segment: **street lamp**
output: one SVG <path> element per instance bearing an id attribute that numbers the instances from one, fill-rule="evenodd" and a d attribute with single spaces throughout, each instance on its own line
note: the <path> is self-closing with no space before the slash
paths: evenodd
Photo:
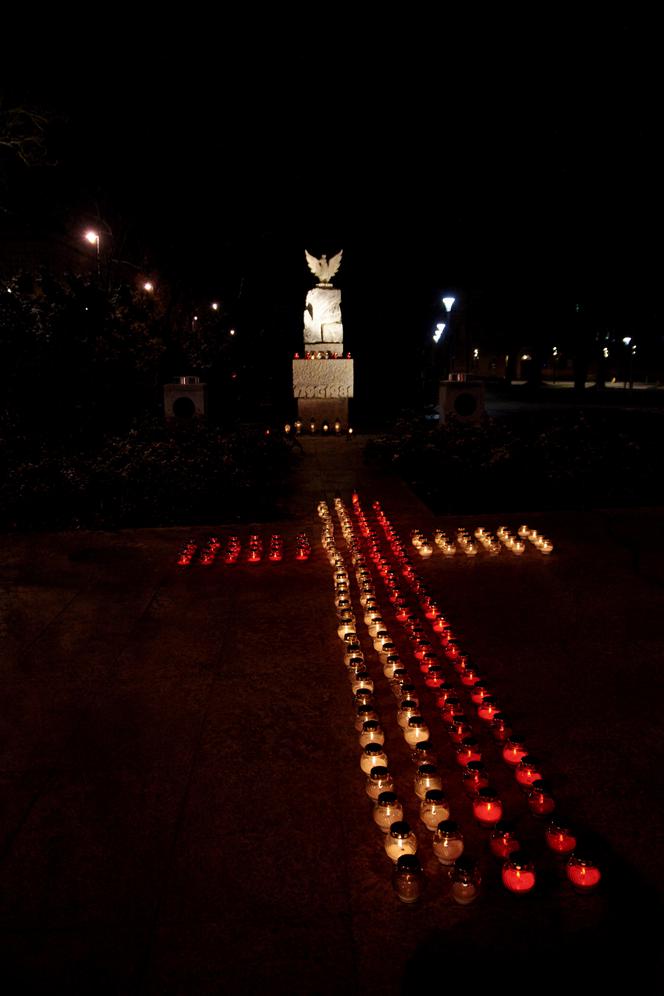
<path id="1" fill-rule="evenodd" d="M 632 344 L 632 336 L 624 336 L 622 341 L 628 351 L 628 357 L 624 387 L 626 390 L 629 380 L 629 386 L 631 390 L 633 387 L 633 374 L 632 369 L 633 361 L 633 357 L 636 350 L 636 344 Z"/>
<path id="2" fill-rule="evenodd" d="M 100 264 L 100 236 L 98 232 L 93 230 L 88 230 L 84 236 L 85 240 L 90 244 L 96 246 L 96 257 L 98 277 L 101 275 Z"/>

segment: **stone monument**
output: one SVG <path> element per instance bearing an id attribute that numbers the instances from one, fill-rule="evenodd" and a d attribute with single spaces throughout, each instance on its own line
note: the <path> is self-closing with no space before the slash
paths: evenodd
<path id="1" fill-rule="evenodd" d="M 307 292 L 304 315 L 304 358 L 296 357 L 293 361 L 293 380 L 294 396 L 298 401 L 298 416 L 307 426 L 313 419 L 319 429 L 324 421 L 331 426 L 338 421 L 344 429 L 348 427 L 348 399 L 353 396 L 353 360 L 343 350 L 343 325 L 341 315 L 341 291 L 333 287 L 331 281 L 341 265 L 342 250 L 329 260 L 324 255 L 319 259 L 305 251 L 305 258 L 310 269 L 318 279 L 318 284 Z"/>

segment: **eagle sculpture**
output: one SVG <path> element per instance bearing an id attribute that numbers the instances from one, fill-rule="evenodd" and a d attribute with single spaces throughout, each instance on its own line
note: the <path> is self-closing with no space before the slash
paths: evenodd
<path id="1" fill-rule="evenodd" d="M 305 257 L 310 270 L 318 278 L 319 282 L 318 286 L 331 286 L 330 282 L 339 269 L 343 252 L 343 249 L 328 261 L 326 255 L 322 255 L 320 259 L 316 258 L 305 250 Z"/>

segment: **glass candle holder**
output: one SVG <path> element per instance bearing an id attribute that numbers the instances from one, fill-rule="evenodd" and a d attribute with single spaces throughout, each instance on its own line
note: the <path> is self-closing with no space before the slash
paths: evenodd
<path id="1" fill-rule="evenodd" d="M 492 788 L 487 786 L 478 790 L 473 800 L 473 815 L 480 826 L 492 828 L 497 824 L 502 817 L 503 813 L 503 808 L 502 803 L 497 793 Z"/>
<path id="2" fill-rule="evenodd" d="M 456 689 L 451 683 L 444 681 L 436 687 L 435 700 L 436 706 L 440 709 L 442 709 L 448 698 L 456 696 Z"/>
<path id="3" fill-rule="evenodd" d="M 499 711 L 499 707 L 495 699 L 491 696 L 485 696 L 481 703 L 477 707 L 477 715 L 480 720 L 486 723 L 492 722 L 495 716 Z"/>
<path id="4" fill-rule="evenodd" d="M 470 689 L 470 696 L 471 700 L 476 706 L 480 704 L 487 695 L 489 695 L 489 688 L 486 682 L 482 680 L 478 680 Z"/>
<path id="5" fill-rule="evenodd" d="M 505 742 L 502 753 L 502 757 L 506 763 L 515 768 L 528 753 L 523 739 L 513 734 L 512 733 Z"/>
<path id="6" fill-rule="evenodd" d="M 406 742 L 410 747 L 414 747 L 417 743 L 428 740 L 429 736 L 429 729 L 421 716 L 416 715 L 409 718 L 407 727 L 404 730 L 404 738 Z"/>
<path id="7" fill-rule="evenodd" d="M 389 640 L 383 643 L 382 648 L 379 652 L 379 658 L 384 667 L 385 666 L 389 658 L 394 657 L 397 653 L 397 648 L 393 641 Z"/>
<path id="8" fill-rule="evenodd" d="M 489 779 L 487 769 L 483 762 L 479 761 L 472 761 L 467 764 L 464 770 L 462 777 L 464 792 L 469 798 L 473 799 L 479 789 L 489 787 Z"/>
<path id="9" fill-rule="evenodd" d="M 450 816 L 450 807 L 449 803 L 441 789 L 431 789 L 426 792 L 425 796 L 420 805 L 420 818 L 430 832 L 434 833 L 440 822 L 447 821 Z"/>
<path id="10" fill-rule="evenodd" d="M 349 666 L 351 657 L 358 657 L 364 660 L 364 655 L 360 644 L 357 640 L 344 645 L 344 665 Z"/>
<path id="11" fill-rule="evenodd" d="M 601 872 L 593 860 L 585 854 L 575 853 L 570 856 L 566 866 L 566 873 L 568 879 L 576 891 L 581 894 L 585 894 L 590 892 L 597 888 L 601 879 Z"/>
<path id="12" fill-rule="evenodd" d="M 384 644 L 391 641 L 388 631 L 384 629 L 377 630 L 377 631 L 373 641 L 373 646 L 375 651 L 379 653 L 381 652 Z"/>
<path id="13" fill-rule="evenodd" d="M 405 854 L 415 854 L 417 850 L 417 840 L 407 821 L 397 821 L 392 823 L 387 833 L 385 841 L 385 851 L 389 858 L 396 864 L 398 858 Z"/>
<path id="14" fill-rule="evenodd" d="M 464 710 L 463 704 L 459 698 L 455 696 L 449 696 L 441 709 L 441 717 L 445 723 L 450 723 L 454 720 L 455 716 L 463 714 Z"/>
<path id="15" fill-rule="evenodd" d="M 447 866 L 452 865 L 462 855 L 464 848 L 463 836 L 456 822 L 448 819 L 441 821 L 435 829 L 433 843 L 433 851 L 440 863 Z"/>
<path id="16" fill-rule="evenodd" d="M 373 720 L 379 720 L 379 714 L 372 705 L 358 705 L 356 709 L 355 728 L 357 732 L 361 732 L 363 726 L 365 722 Z"/>
<path id="17" fill-rule="evenodd" d="M 394 675 L 394 671 L 397 669 L 402 669 L 402 663 L 399 655 L 396 651 L 388 655 L 383 665 L 383 670 L 384 674 L 388 679 L 392 679 Z"/>
<path id="18" fill-rule="evenodd" d="M 423 877 L 421 867 L 417 856 L 413 854 L 403 854 L 397 860 L 393 874 L 393 886 L 399 899 L 403 902 L 409 904 L 416 902 L 421 895 L 423 884 Z"/>
<path id="19" fill-rule="evenodd" d="M 373 689 L 361 687 L 353 692 L 356 706 L 364 704 L 373 704 Z"/>
<path id="20" fill-rule="evenodd" d="M 383 746 L 385 738 L 382 728 L 377 720 L 372 719 L 364 722 L 359 739 L 360 746 L 363 748 L 370 743 L 375 743 Z"/>
<path id="21" fill-rule="evenodd" d="M 521 760 L 515 769 L 515 777 L 518 783 L 522 788 L 527 789 L 532 785 L 534 781 L 542 779 L 541 765 L 538 759 L 533 755 L 528 754 L 523 756 Z"/>
<path id="22" fill-rule="evenodd" d="M 555 809 L 555 800 L 548 784 L 545 780 L 537 779 L 531 785 L 527 793 L 527 800 L 530 811 L 535 816 L 539 818 L 550 815 Z"/>
<path id="23" fill-rule="evenodd" d="M 361 769 L 366 775 L 370 774 L 372 768 L 378 766 L 383 766 L 387 767 L 388 763 L 387 755 L 380 744 L 373 743 L 369 743 L 362 750 L 360 761 Z"/>
<path id="24" fill-rule="evenodd" d="M 503 883 L 506 889 L 515 894 L 526 894 L 531 892 L 535 885 L 536 879 L 534 865 L 525 857 L 520 855 L 520 852 L 515 852 L 503 864 L 501 875 Z"/>
<path id="25" fill-rule="evenodd" d="M 419 715 L 419 703 L 412 699 L 403 699 L 400 704 L 397 713 L 397 721 L 402 730 L 406 729 L 408 725 L 408 722 L 411 717 Z"/>
<path id="26" fill-rule="evenodd" d="M 374 684 L 369 672 L 364 670 L 349 672 L 351 681 L 351 687 L 354 694 L 357 694 L 359 690 L 370 691 L 373 695 Z"/>
<path id="27" fill-rule="evenodd" d="M 425 684 L 430 688 L 437 689 L 445 680 L 445 673 L 436 656 L 428 653 L 424 658 L 420 669 L 425 677 Z"/>
<path id="28" fill-rule="evenodd" d="M 365 784 L 365 789 L 368 796 L 375 802 L 381 793 L 387 791 L 393 791 L 394 786 L 393 779 L 387 767 L 383 765 L 377 765 L 371 769 Z"/>
<path id="29" fill-rule="evenodd" d="M 558 855 L 568 855 L 577 847 L 577 838 L 573 831 L 562 822 L 558 820 L 551 820 L 547 826 L 545 832 L 545 839 L 548 847 Z"/>
<path id="30" fill-rule="evenodd" d="M 382 631 L 386 632 L 384 621 L 379 615 L 374 614 L 371 621 L 368 625 L 368 630 L 369 636 L 373 639 L 375 639 L 378 632 Z"/>
<path id="31" fill-rule="evenodd" d="M 434 749 L 429 740 L 425 740 L 417 743 L 411 752 L 411 760 L 416 768 L 425 763 L 438 764 L 438 760 Z"/>
<path id="32" fill-rule="evenodd" d="M 481 675 L 479 669 L 471 664 L 466 667 L 461 679 L 461 683 L 470 689 L 481 681 Z"/>
<path id="33" fill-rule="evenodd" d="M 498 858 L 504 860 L 508 859 L 510 855 L 520 850 L 521 846 L 511 822 L 501 820 L 496 824 L 489 837 L 489 846 L 492 853 Z"/>
<path id="34" fill-rule="evenodd" d="M 374 804 L 373 813 L 373 820 L 383 833 L 387 834 L 392 824 L 403 819 L 403 808 L 394 791 L 385 791 L 380 793 Z"/>
<path id="35" fill-rule="evenodd" d="M 415 642 L 413 652 L 415 657 L 418 661 L 423 662 L 425 655 L 433 653 L 433 649 L 429 640 L 424 637 L 419 637 Z"/>
<path id="36" fill-rule="evenodd" d="M 478 897 L 481 880 L 478 867 L 475 861 L 466 857 L 460 857 L 455 861 L 451 877 L 451 895 L 456 902 L 461 905 L 469 905 Z"/>
<path id="37" fill-rule="evenodd" d="M 475 737 L 471 736 L 464 738 L 456 748 L 456 758 L 458 763 L 464 767 L 472 761 L 474 762 L 481 761 L 482 758 L 479 743 Z"/>
<path id="38" fill-rule="evenodd" d="M 396 698 L 400 698 L 402 686 L 406 684 L 410 684 L 410 676 L 408 672 L 405 668 L 401 667 L 402 668 L 396 668 L 393 674 L 393 677 L 390 682 L 390 687 Z"/>
<path id="39" fill-rule="evenodd" d="M 455 743 L 459 744 L 467 737 L 472 736 L 473 732 L 472 728 L 467 718 L 463 713 L 455 716 L 453 720 L 446 724 L 446 730 L 451 740 Z"/>
<path id="40" fill-rule="evenodd" d="M 419 799 L 423 800 L 430 789 L 442 790 L 442 779 L 436 766 L 428 763 L 419 766 L 414 781 L 414 790 Z"/>
<path id="41" fill-rule="evenodd" d="M 509 721 L 503 713 L 496 713 L 493 719 L 489 725 L 490 732 L 494 740 L 498 743 L 505 743 L 512 732 Z"/>

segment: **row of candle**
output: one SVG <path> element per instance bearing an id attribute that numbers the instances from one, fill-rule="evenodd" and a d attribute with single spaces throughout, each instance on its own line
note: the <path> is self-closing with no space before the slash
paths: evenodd
<path id="1" fill-rule="evenodd" d="M 316 359 L 351 359 L 352 355 L 349 351 L 345 355 L 338 353 L 325 350 L 321 350 L 317 351 L 306 351 L 304 357 L 305 360 Z M 299 352 L 295 352 L 293 359 L 301 359 Z"/>
<path id="2" fill-rule="evenodd" d="M 343 428 L 341 421 L 337 419 L 331 425 L 328 421 L 324 421 L 321 425 L 321 431 L 323 435 L 329 435 L 332 429 L 334 435 L 341 436 Z M 293 424 L 287 422 L 284 426 L 284 434 L 289 437 L 294 429 L 296 435 L 301 435 L 303 428 L 303 424 L 301 420 L 297 419 Z M 315 419 L 311 419 L 308 426 L 311 434 L 317 433 L 317 424 Z M 352 437 L 355 430 L 351 427 L 347 427 L 347 436 Z"/>
<path id="3" fill-rule="evenodd" d="M 266 555 L 262 537 L 253 533 L 249 538 L 244 549 L 244 562 L 252 564 L 260 563 L 264 559 L 273 562 L 281 562 L 284 558 L 284 539 L 278 534 L 271 534 Z M 212 536 L 202 547 L 190 539 L 178 553 L 177 562 L 178 566 L 190 566 L 195 563 L 204 566 L 213 565 L 223 545 L 217 536 Z M 221 556 L 224 563 L 230 565 L 239 562 L 243 548 L 239 537 L 230 535 L 225 544 Z M 294 559 L 299 561 L 308 560 L 311 554 L 311 545 L 306 533 L 299 533 L 296 539 Z"/>
<path id="4" fill-rule="evenodd" d="M 522 741 L 511 734 L 503 716 L 482 682 L 477 671 L 455 647 L 451 659 L 463 685 L 470 689 L 471 699 L 477 707 L 479 719 L 489 722 L 496 740 L 505 741 L 502 752 L 504 761 L 514 767 L 517 782 L 526 790 L 530 810 L 536 817 L 549 816 L 555 807 L 555 802 L 539 770 L 539 763 L 528 754 Z M 502 834 L 502 806 L 486 785 L 486 779 L 475 739 L 466 735 L 461 742 L 466 748 L 457 751 L 457 759 L 466 764 L 466 776 L 470 767 L 478 785 L 484 783 L 475 796 L 474 814 L 480 825 L 491 825 L 496 815 L 500 814 L 490 841 L 492 850 L 496 854 L 506 848 L 508 853 L 521 847 L 512 833 Z M 424 683 L 439 690 L 437 700 L 443 719 L 447 719 L 456 735 L 472 732 L 459 715 L 460 704 L 437 675 L 431 676 L 430 672 L 437 669 L 434 663 L 428 667 L 429 677 Z M 572 854 L 567 865 L 567 876 L 578 890 L 587 891 L 599 882 L 601 875 L 593 862 L 577 854 Z M 417 595 L 422 596 L 422 581 L 415 575 L 404 548 L 379 505 L 375 503 L 379 520 L 402 566 L 402 573 Z M 563 824 L 552 820 L 546 830 L 545 837 L 549 848 L 560 855 L 570 854 L 576 847 L 576 838 Z M 426 615 L 432 622 L 434 630 L 440 633 L 444 648 L 449 648 L 451 631 L 431 598 L 427 597 L 423 601 Z M 502 875 L 508 889 L 513 878 L 516 892 L 534 887 L 534 872 L 530 868 L 528 875 Z M 353 503 L 357 514 L 360 500 Z M 528 527 L 523 526 L 520 535 L 525 535 Z M 382 572 L 387 583 L 389 575 Z M 493 809 L 490 818 L 487 808 Z M 524 870 L 518 867 L 510 871 Z"/>
<path id="5" fill-rule="evenodd" d="M 549 539 L 527 526 L 520 527 L 518 536 L 514 536 L 507 527 L 500 526 L 494 536 L 486 527 L 477 527 L 472 534 L 464 528 L 459 528 L 453 540 L 440 528 L 434 532 L 433 544 L 421 530 L 411 530 L 411 542 L 423 559 L 429 559 L 434 551 L 434 545 L 440 548 L 445 556 L 454 556 L 459 548 L 466 556 L 475 557 L 480 551 L 480 547 L 491 555 L 498 555 L 503 547 L 516 556 L 522 556 L 526 550 L 525 538 L 529 540 L 535 549 L 546 555 L 552 553 L 553 545 Z"/>
<path id="6" fill-rule="evenodd" d="M 436 785 L 435 768 L 431 765 L 420 766 L 416 780 L 416 791 L 422 802 L 422 818 L 429 829 L 436 829 L 436 849 L 449 858 L 448 847 L 457 855 L 463 848 L 463 839 L 450 820 L 435 827 L 426 819 L 427 807 L 434 801 L 434 814 L 439 795 L 443 806 L 447 805 L 441 790 L 432 786 Z M 474 813 L 480 824 L 494 827 L 490 840 L 491 851 L 498 857 L 507 858 L 521 847 L 514 834 L 497 820 L 497 810 L 492 808 L 495 801 L 493 794 L 486 790 L 475 793 Z M 530 891 L 535 883 L 534 868 L 518 854 L 506 862 L 502 875 L 504 884 L 512 891 L 521 892 Z M 531 798 L 536 794 L 538 805 L 534 811 L 541 815 L 549 813 L 551 801 L 538 785 L 533 786 L 535 772 L 532 765 L 523 764 L 518 777 L 519 783 L 528 786 Z M 573 883 L 585 889 L 600 878 L 597 869 L 575 856 L 568 865 L 568 876 Z M 387 822 L 404 813 L 393 794 L 389 794 L 376 803 L 375 819 L 384 831 L 388 830 Z M 391 823 L 386 847 L 396 855 L 413 846 L 410 827 L 396 826 L 392 835 Z M 576 842 L 560 827 L 553 824 L 547 828 L 547 841 L 553 850 L 564 853 L 574 847 Z M 381 747 L 384 740 L 378 722 L 369 720 L 369 724 L 360 736 L 364 745 L 378 742 Z M 384 648 L 387 634 L 383 633 L 381 647 L 377 620 L 372 620 L 366 613 L 365 622 L 374 624 L 369 634 L 374 637 L 374 648 L 383 651 L 381 657 L 393 657 L 391 673 L 394 673 L 394 657 L 398 662 L 398 655 L 385 655 Z M 373 695 L 373 688 L 358 680 L 355 690 L 358 695 L 366 694 Z M 384 753 L 372 747 L 364 769 Z M 479 770 L 483 767 L 480 762 L 471 761 L 466 770 L 471 785 L 475 779 L 475 773 L 470 770 L 474 763 Z M 336 599 L 338 610 L 342 613 L 349 600 L 342 596 Z M 472 888 L 472 868 L 466 866 L 464 876 L 469 879 L 468 888 Z M 404 720 L 410 720 L 407 708 L 403 707 L 399 712 Z M 384 670 L 387 677 L 390 672 L 390 663 L 386 658 Z M 385 789 L 388 779 L 379 780 L 378 788 Z M 428 746 L 416 737 L 416 748 Z M 348 629 L 343 629 L 344 638 L 353 638 Z M 449 816 L 448 808 L 439 810 L 439 815 Z M 421 799 L 430 790 L 434 799 Z M 370 777 L 368 792 L 372 794 L 373 781 Z M 376 774 L 381 775 L 386 768 L 378 768 Z M 484 696 L 478 694 L 477 701 L 481 704 Z M 510 759 L 517 749 L 512 745 Z M 365 712 L 374 711 L 360 705 Z M 472 677 L 465 685 L 473 685 Z M 367 578 L 358 576 L 358 583 Z M 407 724 L 399 720 L 402 727 Z"/>
<path id="7" fill-rule="evenodd" d="M 385 835 L 385 851 L 395 864 L 395 887 L 400 899 L 411 903 L 419 897 L 422 873 L 417 858 L 417 838 L 403 817 L 403 807 L 393 791 L 393 782 L 387 766 L 388 761 L 383 746 L 385 737 L 373 704 L 373 682 L 364 670 L 364 658 L 358 642 L 345 655 L 344 660 L 351 673 L 352 686 L 356 695 L 371 700 L 357 708 L 356 728 L 360 729 L 360 744 L 363 748 L 360 767 L 368 775 L 367 792 L 374 801 L 374 821 Z M 449 819 L 450 809 L 442 789 L 442 780 L 427 751 L 419 749 L 428 745 L 428 731 L 420 717 L 411 715 L 412 707 L 417 708 L 417 702 L 407 698 L 410 692 L 393 679 L 392 686 L 398 701 L 397 719 L 417 766 L 414 789 L 419 801 L 421 821 L 433 834 L 433 852 L 443 865 L 454 866 L 463 851 L 463 838 L 456 825 Z M 359 553 L 343 503 L 337 498 L 336 505 L 346 540 L 353 555 L 361 603 L 365 609 L 364 621 L 382 664 L 385 676 L 392 679 L 400 661 L 378 614 L 376 596 L 369 570 Z M 340 622 L 338 632 L 343 640 L 353 640 L 357 633 L 349 628 L 351 611 L 347 590 L 347 577 L 340 573 L 334 576 L 342 591 L 335 590 L 335 604 Z M 459 902 L 467 903 L 469 883 L 465 881 L 472 866 L 468 863 L 466 869 L 454 867 L 452 878 L 452 895 Z"/>

